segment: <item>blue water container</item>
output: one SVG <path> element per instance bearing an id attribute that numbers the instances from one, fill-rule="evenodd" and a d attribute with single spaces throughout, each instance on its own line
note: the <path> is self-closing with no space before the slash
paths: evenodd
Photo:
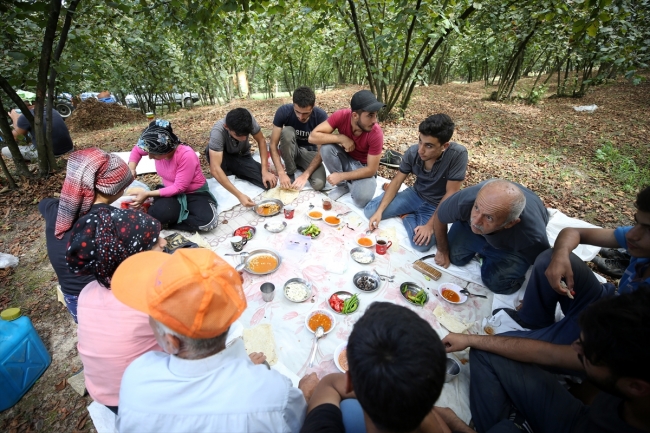
<path id="1" fill-rule="evenodd" d="M 21 317 L 20 308 L 11 308 L 0 312 L 0 373 L 0 411 L 6 410 L 16 404 L 44 372 L 51 363 L 51 358 L 28 317 Z"/>

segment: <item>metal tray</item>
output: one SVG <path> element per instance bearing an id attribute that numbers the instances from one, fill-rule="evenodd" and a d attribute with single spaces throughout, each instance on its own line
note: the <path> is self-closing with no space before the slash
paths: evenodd
<path id="1" fill-rule="evenodd" d="M 278 252 L 268 249 L 260 249 L 251 251 L 244 261 L 245 265 L 244 270 L 251 274 L 258 275 L 264 275 L 269 274 L 277 270 L 281 266 L 282 259 Z M 277 266 L 273 269 L 269 271 L 260 273 L 252 271 L 249 267 L 251 260 L 260 255 L 271 255 L 276 258 L 277 262 Z"/>
<path id="2" fill-rule="evenodd" d="M 258 216 L 267 217 L 273 216 L 278 214 L 282 211 L 284 206 L 282 202 L 283 201 L 281 201 L 277 199 L 267 199 L 263 200 L 254 206 L 254 210 Z M 276 204 L 279 206 L 279 210 L 276 212 L 267 214 L 263 214 L 259 212 L 260 206 L 261 208 L 264 204 L 268 204 L 270 203 Z"/>

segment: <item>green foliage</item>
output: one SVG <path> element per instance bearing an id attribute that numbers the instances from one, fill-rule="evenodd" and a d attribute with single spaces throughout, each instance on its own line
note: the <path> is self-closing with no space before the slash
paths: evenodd
<path id="1" fill-rule="evenodd" d="M 536 86 L 532 88 L 526 99 L 529 104 L 536 105 L 538 104 L 548 91 L 549 87 L 548 85 L 539 85 L 541 86 Z"/>
<path id="2" fill-rule="evenodd" d="M 646 166 L 639 166 L 632 157 L 627 154 L 624 150 L 617 147 L 610 141 L 606 141 L 600 148 L 596 150 L 595 157 L 596 162 L 602 166 L 605 172 L 623 185 L 623 190 L 628 193 L 633 193 L 650 184 L 650 169 Z"/>

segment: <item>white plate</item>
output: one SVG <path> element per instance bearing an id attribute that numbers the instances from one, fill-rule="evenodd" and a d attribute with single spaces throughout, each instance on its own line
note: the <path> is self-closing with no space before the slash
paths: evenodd
<path id="1" fill-rule="evenodd" d="M 366 248 L 371 248 L 375 246 L 376 242 L 376 240 L 374 236 L 370 235 L 363 235 L 356 239 L 356 243 L 360 246 Z M 363 245 L 359 243 L 359 239 L 361 239 L 362 238 L 366 238 L 371 240 L 373 244 L 369 245 Z"/>
<path id="2" fill-rule="evenodd" d="M 318 313 L 322 313 L 330 318 L 332 322 L 332 326 L 329 330 L 324 333 L 327 334 L 333 330 L 336 325 L 336 319 L 333 312 L 326 310 L 322 309 L 318 309 L 312 311 L 308 313 L 305 319 L 305 325 L 308 330 L 312 333 L 316 332 L 310 328 L 308 324 L 310 318 L 314 315 Z"/>
<path id="3" fill-rule="evenodd" d="M 343 342 L 335 349 L 334 356 L 334 361 L 336 366 L 341 372 L 345 373 L 348 371 L 344 369 L 340 366 L 339 360 L 339 356 L 342 351 L 347 348 L 347 342 Z"/>
<path id="4" fill-rule="evenodd" d="M 307 212 L 307 217 L 314 221 L 319 220 L 321 220 L 323 215 L 325 212 L 323 209 L 315 208 Z M 320 216 L 319 217 L 315 217 L 310 214 L 315 212 L 320 214 Z"/>
<path id="5" fill-rule="evenodd" d="M 451 304 L 461 304 L 467 301 L 468 298 L 467 295 L 460 293 L 461 287 L 453 283 L 444 283 L 439 285 L 437 289 L 439 296 L 447 302 Z M 453 302 L 445 298 L 441 292 L 445 289 L 450 290 L 456 293 L 460 298 L 460 302 Z"/>
<path id="6" fill-rule="evenodd" d="M 329 212 L 331 213 L 324 213 L 322 218 L 324 223 L 328 225 L 334 227 L 338 227 L 342 222 L 342 220 L 339 216 L 338 218 L 336 217 L 337 213 L 333 213 Z M 337 218 L 338 220 L 339 222 L 335 224 L 333 224 L 327 221 L 326 219 L 327 217 L 331 217 Z"/>

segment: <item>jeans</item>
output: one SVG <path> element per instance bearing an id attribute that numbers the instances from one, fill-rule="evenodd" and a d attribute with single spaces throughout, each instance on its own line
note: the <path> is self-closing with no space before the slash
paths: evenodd
<path id="1" fill-rule="evenodd" d="M 268 191 L 269 186 L 265 186 L 262 180 L 261 165 L 259 162 L 255 161 L 250 153 L 245 155 L 235 154 L 231 154 L 224 151 L 221 167 L 227 176 L 234 175 L 241 179 L 246 180 L 255 185 Z M 210 159 L 209 152 L 209 148 L 206 148 L 205 155 L 209 165 Z"/>
<path id="2" fill-rule="evenodd" d="M 512 331 L 505 334 L 509 335 L 518 336 L 564 345 L 570 344 L 580 336 L 580 329 L 578 321 L 579 314 L 590 304 L 604 297 L 614 293 L 614 286 L 610 284 L 601 285 L 585 262 L 571 252 L 570 259 L 573 274 L 575 295 L 573 300 L 556 292 L 552 289 L 548 280 L 544 273 L 549 266 L 553 250 L 549 249 L 537 256 L 526 290 L 522 307 L 518 312 L 518 317 L 534 330 L 528 331 Z M 555 311 L 558 301 L 565 316 L 560 322 L 555 322 Z"/>
<path id="3" fill-rule="evenodd" d="M 366 433 L 364 413 L 357 399 L 345 399 L 340 402 L 340 407 L 342 414 L 343 422 L 345 429 L 345 433 Z"/>
<path id="4" fill-rule="evenodd" d="M 333 144 L 321 145 L 320 153 L 324 163 L 330 173 L 341 172 L 350 172 L 365 167 L 365 165 L 349 156 L 341 146 Z M 349 186 L 354 205 L 362 209 L 368 204 L 375 194 L 376 184 L 376 175 L 371 177 L 341 182 L 338 186 L 340 187 Z"/>
<path id="5" fill-rule="evenodd" d="M 63 293 L 64 300 L 67 308 L 72 316 L 75 323 L 78 323 L 77 316 L 78 296 L 72 295 L 70 295 Z"/>
<path id="6" fill-rule="evenodd" d="M 314 157 L 317 155 L 318 151 L 312 151 L 297 145 L 295 130 L 293 127 L 285 126 L 282 130 L 279 145 L 279 149 L 282 156 L 287 174 L 290 175 L 294 174 L 297 168 L 299 168 L 304 171 L 311 163 Z M 309 177 L 309 182 L 312 188 L 317 191 L 322 190 L 326 182 L 326 172 L 322 162 Z"/>
<path id="7" fill-rule="evenodd" d="M 454 222 L 448 234 L 450 257 L 451 263 L 458 266 L 465 266 L 477 253 L 483 260 L 481 267 L 481 278 L 485 286 L 495 293 L 500 294 L 511 294 L 519 290 L 525 279 L 525 274 L 530 266 L 524 256 L 516 252 L 495 248 L 489 245 L 483 236 L 473 233 L 468 222 L 462 221 Z"/>
<path id="8" fill-rule="evenodd" d="M 560 384 L 555 376 L 536 365 L 517 362 L 501 356 L 475 349 L 470 350 L 470 408 L 476 430 L 480 433 L 523 433 L 507 418 L 514 407 L 523 415 L 535 433 L 573 433 L 586 432 L 588 422 L 589 408 L 573 396 Z"/>
<path id="9" fill-rule="evenodd" d="M 402 220 L 413 249 L 418 252 L 426 252 L 436 243 L 433 233 L 427 244 L 421 245 L 414 244 L 414 231 L 417 226 L 421 226 L 427 223 L 437 208 L 427 201 L 423 199 L 410 187 L 405 190 L 397 193 L 394 198 L 382 213 L 382 220 L 405 214 L 407 214 Z M 366 206 L 364 210 L 365 217 L 370 218 L 376 212 L 384 196 L 384 193 L 371 201 Z"/>

